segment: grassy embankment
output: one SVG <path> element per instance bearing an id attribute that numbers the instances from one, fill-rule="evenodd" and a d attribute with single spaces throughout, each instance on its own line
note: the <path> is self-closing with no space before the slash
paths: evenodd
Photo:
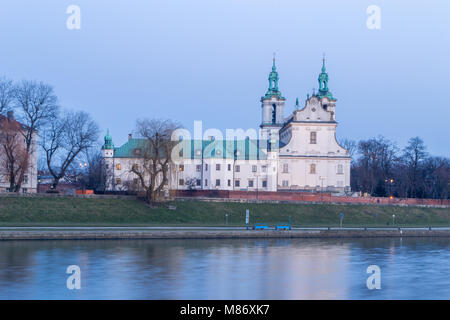
<path id="1" fill-rule="evenodd" d="M 295 204 L 268 204 L 226 203 L 191 201 L 179 201 L 171 204 L 176 206 L 176 210 L 170 210 L 166 208 L 149 209 L 141 200 L 113 199 L 101 199 L 46 197 L 0 197 L 0 226 L 165 226 L 225 226 L 225 214 L 228 214 L 228 226 L 245 226 L 245 210 L 250 209 L 250 224 L 259 223 L 265 223 L 273 225 L 277 223 L 287 223 L 290 215 L 294 226 L 327 226 L 334 227 L 339 225 L 339 216 L 342 211 L 345 215 L 344 220 L 344 226 L 350 227 L 355 226 L 371 227 L 392 225 L 392 215 L 395 214 L 395 226 L 450 226 L 450 209 L 444 208 L 400 207 L 386 206 Z"/>

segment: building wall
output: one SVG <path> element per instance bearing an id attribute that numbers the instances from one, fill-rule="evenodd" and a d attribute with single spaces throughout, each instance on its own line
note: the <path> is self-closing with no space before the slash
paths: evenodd
<path id="1" fill-rule="evenodd" d="M 314 96 L 307 100 L 304 109 L 294 111 L 293 116 L 290 120 L 280 131 L 280 140 L 283 145 L 280 149 L 278 174 L 278 190 L 293 189 L 341 191 L 350 189 L 350 158 L 347 150 L 338 144 L 336 137 L 337 122 L 334 121 L 335 105 L 326 98 L 320 99 Z"/>
<path id="2" fill-rule="evenodd" d="M 187 183 L 188 179 L 199 180 L 200 185 L 195 184 L 193 189 L 216 190 L 257 190 L 276 191 L 277 162 L 276 155 L 271 154 L 272 158 L 267 160 L 245 160 L 223 159 L 188 159 L 175 163 L 171 166 L 169 188 L 176 190 L 186 190 L 191 188 Z M 140 165 L 140 160 L 135 158 L 104 158 L 104 164 L 109 172 L 109 177 L 106 190 L 111 191 L 124 191 L 133 180 L 137 179 L 137 175 L 131 171 L 133 165 L 136 164 Z M 249 180 L 253 181 L 253 187 L 249 185 Z M 235 185 L 236 180 L 240 182 L 239 186 Z M 263 185 L 263 180 L 267 183 L 265 187 Z M 219 179 L 219 185 L 216 184 Z"/>
<path id="3" fill-rule="evenodd" d="M 29 166 L 25 174 L 25 181 L 22 183 L 20 192 L 25 193 L 37 193 L 37 163 L 38 153 L 37 136 L 36 132 L 32 137 L 32 142 L 30 155 Z M 0 192 L 5 192 L 9 189 L 10 185 L 7 181 L 7 177 L 0 172 Z M 0 163 L 3 161 L 0 159 Z"/>

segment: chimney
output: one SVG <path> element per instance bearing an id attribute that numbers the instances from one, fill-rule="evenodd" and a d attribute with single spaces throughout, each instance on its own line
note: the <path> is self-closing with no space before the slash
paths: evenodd
<path id="1" fill-rule="evenodd" d="M 14 119 L 14 111 L 8 111 L 7 114 L 8 121 L 13 121 Z"/>
<path id="2" fill-rule="evenodd" d="M 128 140 L 129 142 L 132 138 L 132 134 L 128 134 Z"/>

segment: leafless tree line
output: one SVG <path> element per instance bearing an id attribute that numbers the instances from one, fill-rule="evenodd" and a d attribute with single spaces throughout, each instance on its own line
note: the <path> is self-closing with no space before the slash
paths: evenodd
<path id="1" fill-rule="evenodd" d="M 393 142 L 379 135 L 379 137 L 363 140 L 358 142 L 346 139 L 340 143 L 348 149 L 353 157 L 351 168 L 351 190 L 365 192 L 375 196 L 391 196 L 398 197 L 448 199 L 450 195 L 449 191 L 450 175 L 450 159 L 446 157 L 431 156 L 426 150 L 426 146 L 422 139 L 418 137 L 410 138 L 406 146 L 402 150 Z"/>
<path id="2" fill-rule="evenodd" d="M 0 157 L 4 163 L 0 163 L 0 175 L 6 176 L 10 184 L 10 191 L 19 191 L 24 179 L 24 174 L 33 164 L 30 160 L 34 153 L 40 151 L 32 145 L 37 134 L 38 144 L 41 148 L 46 168 L 53 178 L 53 187 L 55 188 L 63 177 L 74 175 L 78 169 L 76 165 L 81 159 L 85 162 L 87 151 L 97 144 L 99 135 L 98 125 L 93 121 L 88 113 L 81 111 L 70 111 L 62 109 L 52 86 L 42 82 L 25 80 L 17 83 L 5 78 L 0 78 L 0 113 L 2 121 L 0 125 L 0 146 L 6 156 Z"/>

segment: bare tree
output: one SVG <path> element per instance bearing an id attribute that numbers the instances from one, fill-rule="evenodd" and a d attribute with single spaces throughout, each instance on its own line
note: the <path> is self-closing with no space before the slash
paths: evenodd
<path id="1" fill-rule="evenodd" d="M 411 197 L 417 197 L 418 182 L 419 176 L 420 166 L 423 162 L 428 156 L 425 145 L 422 139 L 418 137 L 414 137 L 409 139 L 408 144 L 403 151 L 403 155 L 404 163 L 406 164 L 407 174 L 409 185 L 409 193 Z"/>
<path id="2" fill-rule="evenodd" d="M 13 82 L 3 77 L 1 78 L 0 79 L 0 114 L 4 113 L 10 110 L 14 97 L 14 89 Z"/>
<path id="3" fill-rule="evenodd" d="M 28 170 L 29 164 L 29 154 L 23 141 L 22 131 L 23 129 L 20 123 L 15 120 L 11 112 L 9 112 L 7 117 L 0 117 L 0 151 L 1 149 L 0 158 L 0 175 L 4 176 L 11 186 L 9 188 L 11 192 L 18 192 L 24 179 L 26 171 Z"/>
<path id="4" fill-rule="evenodd" d="M 43 133 L 41 136 L 41 145 L 45 154 L 48 169 L 53 178 L 53 188 L 56 188 L 60 180 L 67 174 L 65 173 L 74 171 L 74 161 L 85 151 L 92 147 L 97 142 L 99 135 L 99 129 L 97 125 L 86 112 L 68 112 L 61 118 L 55 119 Z"/>
<path id="5" fill-rule="evenodd" d="M 25 80 L 15 87 L 14 93 L 15 103 L 20 112 L 18 119 L 28 128 L 23 132 L 25 140 L 27 151 L 31 153 L 32 139 L 34 132 L 39 131 L 42 127 L 56 118 L 58 111 L 57 98 L 53 91 L 52 87 L 42 82 L 30 81 Z"/>
<path id="6" fill-rule="evenodd" d="M 380 137 L 367 140 L 361 140 L 358 144 L 358 152 L 360 156 L 354 170 L 358 179 L 358 184 L 354 189 L 371 193 L 369 194 L 385 195 L 386 191 L 384 185 L 384 181 L 391 178 L 394 173 L 393 167 L 397 157 L 397 148 L 395 144 L 381 136 Z"/>
<path id="7" fill-rule="evenodd" d="M 98 191 L 104 191 L 106 184 L 106 169 L 104 165 L 101 151 L 99 146 L 94 146 L 84 152 L 84 161 L 82 166 L 81 175 L 79 181 L 85 189 L 92 189 Z"/>
<path id="8" fill-rule="evenodd" d="M 430 157 L 425 160 L 423 167 L 424 173 L 424 185 L 426 194 L 429 197 L 443 200 L 449 197 L 450 166 L 450 159 L 441 157 Z"/>
<path id="9" fill-rule="evenodd" d="M 180 126 L 170 120 L 148 119 L 138 120 L 136 126 L 136 131 L 138 135 L 145 139 L 140 151 L 141 163 L 137 166 L 133 166 L 131 170 L 138 178 L 140 185 L 146 192 L 146 202 L 153 205 L 158 199 L 158 197 L 164 188 L 168 185 L 170 170 L 172 163 L 172 151 L 178 141 L 172 141 L 172 134 Z"/>
<path id="10" fill-rule="evenodd" d="M 349 155 L 352 159 L 353 162 L 355 160 L 353 159 L 358 149 L 358 145 L 356 141 L 346 138 L 345 138 L 341 140 L 340 139 L 339 144 L 347 150 L 349 151 Z"/>

